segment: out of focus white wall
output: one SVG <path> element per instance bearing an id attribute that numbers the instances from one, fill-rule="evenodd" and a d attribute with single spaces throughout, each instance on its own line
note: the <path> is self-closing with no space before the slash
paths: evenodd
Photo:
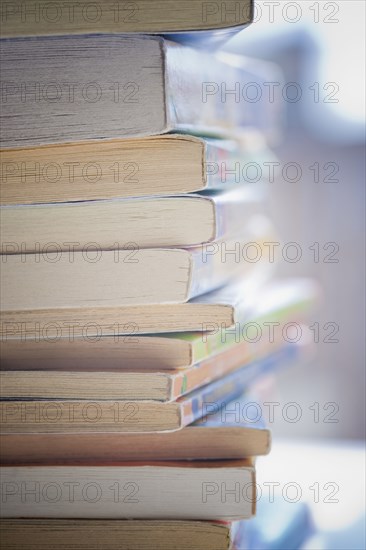
<path id="1" fill-rule="evenodd" d="M 293 103 L 279 98 L 285 108 L 282 142 L 274 147 L 282 166 L 293 161 L 302 167 L 302 178 L 296 183 L 288 182 L 280 172 L 270 187 L 272 213 L 282 242 L 297 242 L 304 253 L 298 263 L 280 262 L 280 275 L 312 276 L 320 282 L 325 296 L 320 309 L 311 319 L 320 326 L 320 341 L 316 346 L 316 359 L 309 364 L 277 375 L 276 400 L 283 405 L 295 401 L 302 407 L 302 421 L 292 424 L 279 417 L 272 427 L 275 433 L 288 436 L 363 438 L 365 433 L 365 213 L 365 58 L 364 25 L 366 4 L 362 1 L 312 2 L 308 1 L 288 2 L 282 0 L 275 2 L 257 1 L 256 22 L 227 44 L 228 51 L 274 61 L 282 67 L 285 82 L 297 82 L 303 92 L 301 100 Z M 319 403 L 320 421 L 314 422 L 313 403 Z M 314 243 L 319 243 L 320 261 L 315 261 Z M 327 420 L 327 414 L 332 413 L 333 407 L 340 409 Z M 334 327 L 340 327 L 336 335 L 330 336 Z M 339 260 L 330 264 L 327 259 Z"/>

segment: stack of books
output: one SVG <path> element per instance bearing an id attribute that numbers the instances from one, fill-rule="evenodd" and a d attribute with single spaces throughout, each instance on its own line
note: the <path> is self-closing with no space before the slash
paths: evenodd
<path id="1" fill-rule="evenodd" d="M 303 323 L 317 293 L 314 285 L 307 280 L 273 281 L 272 245 L 275 235 L 266 208 L 265 184 L 245 181 L 246 166 L 270 155 L 265 138 L 275 131 L 276 112 L 238 101 L 242 87 L 254 82 L 261 86 L 268 74 L 260 63 L 207 52 L 198 45 L 208 30 L 215 41 L 251 21 L 252 7 L 250 1 L 238 2 L 233 15 L 220 13 L 225 3 L 154 1 L 124 4 L 123 15 L 104 1 L 82 11 L 73 3 L 51 4 L 6 4 L 2 61 L 3 78 L 1 215 L 2 289 L 1 314 L 1 393 L 2 535 L 6 548 L 89 549 L 230 549 L 241 541 L 256 507 L 255 457 L 270 452 L 270 432 L 245 414 L 251 404 L 247 389 L 267 372 L 298 359 L 302 352 L 301 342 L 283 338 L 283 326 Z M 178 42 L 195 42 L 195 49 Z"/>

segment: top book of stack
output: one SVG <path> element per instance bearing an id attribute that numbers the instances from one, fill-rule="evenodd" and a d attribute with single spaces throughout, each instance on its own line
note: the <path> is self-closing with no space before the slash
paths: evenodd
<path id="1" fill-rule="evenodd" d="M 53 2 L 28 0 L 13 1 L 1 0 L 2 37 L 10 37 L 104 33 L 122 33 L 163 34 L 183 42 L 194 42 L 221 43 L 253 21 L 253 0 L 238 0 L 231 2 L 196 0 L 136 0 L 132 2 L 126 1 L 101 0 L 97 2 L 65 0 Z"/>

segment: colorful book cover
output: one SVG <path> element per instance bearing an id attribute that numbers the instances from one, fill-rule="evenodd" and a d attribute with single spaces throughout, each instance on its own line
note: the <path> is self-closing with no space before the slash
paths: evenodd
<path id="1" fill-rule="evenodd" d="M 236 323 L 234 329 L 222 328 L 214 325 L 205 327 L 207 332 L 203 335 L 199 332 L 175 333 L 161 335 L 165 337 L 184 340 L 191 343 L 193 350 L 192 364 L 196 363 L 223 351 L 234 343 L 245 342 L 251 350 L 251 354 L 255 354 L 265 340 L 269 353 L 273 348 L 273 343 L 276 339 L 276 330 L 271 337 L 270 324 L 281 331 L 287 323 L 301 323 L 317 301 L 319 294 L 318 286 L 313 281 L 301 279 L 294 281 L 285 281 L 252 291 L 250 287 L 250 280 L 244 297 L 240 300 L 236 293 L 236 298 L 229 293 L 238 291 L 233 287 L 227 287 L 222 298 L 222 302 L 237 303 L 236 310 Z M 262 332 L 254 336 L 248 332 L 251 327 Z M 210 299 L 209 294 L 196 300 L 201 302 Z M 194 303 L 196 299 L 190 301 Z"/>
<path id="2" fill-rule="evenodd" d="M 232 341 L 225 350 L 187 369 L 180 370 L 168 376 L 170 380 L 170 401 L 175 401 L 180 397 L 198 388 L 211 383 L 218 379 L 246 366 L 250 368 L 254 361 L 265 360 L 266 356 L 279 350 L 283 347 L 283 342 L 278 340 L 273 343 L 270 352 L 266 342 L 262 338 L 262 343 L 254 349 L 246 342 L 242 342 L 238 344 Z"/>
<path id="3" fill-rule="evenodd" d="M 259 378 L 297 359 L 300 355 L 300 346 L 296 345 L 287 345 L 275 353 L 263 359 L 254 361 L 251 365 L 248 365 L 204 387 L 199 389 L 184 397 L 178 399 L 177 403 L 181 405 L 182 415 L 182 426 L 186 426 L 206 416 L 211 411 L 216 411 L 230 402 L 241 397 L 244 392 L 247 391 L 251 384 Z"/>

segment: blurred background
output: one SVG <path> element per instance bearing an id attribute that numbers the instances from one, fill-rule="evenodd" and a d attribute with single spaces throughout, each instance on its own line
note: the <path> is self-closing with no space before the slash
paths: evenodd
<path id="1" fill-rule="evenodd" d="M 298 262 L 279 261 L 279 273 L 286 276 L 310 276 L 319 281 L 323 294 L 322 303 L 311 319 L 315 340 L 315 357 L 301 366 L 276 374 L 275 385 L 271 390 L 271 400 L 280 403 L 280 409 L 293 402 L 300 406 L 302 414 L 299 421 L 292 423 L 277 414 L 270 426 L 274 436 L 272 460 L 261 460 L 259 471 L 260 481 L 273 480 L 282 484 L 296 479 L 302 488 L 302 498 L 312 507 L 318 532 L 304 547 L 308 550 L 350 550 L 365 548 L 365 461 L 364 448 L 365 426 L 365 14 L 365 1 L 359 0 L 286 2 L 288 1 L 256 1 L 255 24 L 229 41 L 224 49 L 231 52 L 273 62 L 281 68 L 284 82 L 274 88 L 275 106 L 282 111 L 282 130 L 272 145 L 280 164 L 275 180 L 269 184 L 271 196 L 270 205 L 281 243 L 296 242 L 303 255 Z M 322 489 L 332 482 L 337 489 L 335 499 L 328 499 L 324 491 L 317 500 L 310 489 L 316 482 Z M 296 163 L 296 167 L 286 169 L 287 163 Z M 296 177 L 297 167 L 301 167 L 300 177 Z"/>
<path id="2" fill-rule="evenodd" d="M 338 422 L 319 422 L 315 431 L 312 413 L 297 424 L 277 422 L 273 428 L 277 434 L 300 437 L 362 439 L 365 433 L 365 135 L 365 2 L 361 0 L 344 0 L 336 2 L 306 2 L 256 1 L 254 24 L 227 43 L 225 50 L 274 62 L 282 69 L 284 82 L 273 88 L 275 102 L 283 112 L 283 128 L 273 147 L 280 163 L 274 183 L 270 184 L 272 214 L 282 243 L 297 242 L 303 255 L 298 262 L 279 261 L 280 274 L 288 276 L 310 276 L 319 280 L 323 293 L 323 301 L 312 321 L 320 324 L 312 329 L 319 342 L 315 345 L 316 360 L 300 369 L 288 370 L 277 377 L 278 402 L 292 402 L 295 397 L 305 410 L 316 401 L 321 409 L 330 402 L 340 411 L 333 416 Z M 330 405 L 323 415 L 332 412 Z M 287 92 L 287 99 L 283 98 L 282 90 Z M 292 168 L 288 163 L 297 163 Z"/>

